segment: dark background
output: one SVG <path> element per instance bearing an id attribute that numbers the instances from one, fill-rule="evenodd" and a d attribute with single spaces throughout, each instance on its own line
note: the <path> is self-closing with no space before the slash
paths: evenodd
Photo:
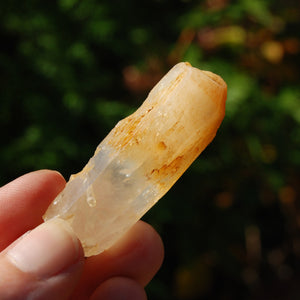
<path id="1" fill-rule="evenodd" d="M 99 143 L 119 120 L 134 111 L 142 102 L 153 85 L 178 61 L 189 61 L 193 66 L 219 73 L 228 84 L 228 97 L 225 119 L 214 141 L 169 192 L 144 218 L 158 230 L 165 242 L 166 258 L 161 270 L 147 289 L 150 299 L 159 300 L 178 299 L 300 299 L 300 205 L 299 201 L 300 187 L 300 107 L 299 64 L 300 42 L 299 31 L 300 8 L 299 1 L 243 0 L 239 1 L 221 0 L 191 1 L 167 0 L 146 1 L 134 0 L 79 0 L 39 1 L 0 1 L 0 184 L 4 184 L 22 174 L 42 168 L 57 169 L 66 177 L 81 170 Z"/>

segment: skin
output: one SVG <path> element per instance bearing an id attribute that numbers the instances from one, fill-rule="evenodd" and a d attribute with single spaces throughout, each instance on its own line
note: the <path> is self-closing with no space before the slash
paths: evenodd
<path id="1" fill-rule="evenodd" d="M 161 266 L 163 258 L 163 245 L 161 239 L 155 230 L 148 224 L 140 221 L 134 225 L 128 233 L 111 248 L 96 256 L 85 258 L 79 241 L 69 228 L 55 224 L 58 234 L 53 235 L 52 247 L 43 253 L 47 260 L 47 264 L 43 264 L 43 271 L 38 262 L 25 269 L 18 264 L 19 244 L 25 243 L 34 249 L 51 240 L 46 236 L 49 224 L 43 223 L 42 216 L 53 199 L 65 187 L 65 180 L 58 172 L 47 170 L 41 170 L 24 175 L 4 186 L 0 190 L 0 299 L 6 300 L 29 299 L 104 299 L 108 300 L 121 299 L 147 299 L 144 288 L 150 281 Z M 53 244 L 58 238 L 62 238 L 57 245 Z"/>

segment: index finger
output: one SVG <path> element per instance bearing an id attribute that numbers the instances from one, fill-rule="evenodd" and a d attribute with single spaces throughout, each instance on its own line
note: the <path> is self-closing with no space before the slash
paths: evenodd
<path id="1" fill-rule="evenodd" d="M 27 231 L 32 229 L 41 223 L 42 223 L 42 216 L 50 203 L 55 197 L 65 186 L 65 181 L 61 174 L 55 171 L 45 170 L 42 170 L 26 174 L 0 188 L 0 252 L 12 242 Z"/>

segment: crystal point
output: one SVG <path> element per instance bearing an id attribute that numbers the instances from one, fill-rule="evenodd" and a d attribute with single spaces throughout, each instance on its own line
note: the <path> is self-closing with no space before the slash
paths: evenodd
<path id="1" fill-rule="evenodd" d="M 188 63 L 179 63 L 170 70 L 151 91 L 143 104 L 136 112 L 119 122 L 97 148 L 94 155 L 80 173 L 71 176 L 65 188 L 52 203 L 44 216 L 44 220 L 58 217 L 64 219 L 68 222 L 82 242 L 86 256 L 98 254 L 111 246 L 163 196 L 190 165 L 213 139 L 224 117 L 227 87 L 222 78 L 208 71 L 202 71 L 193 67 Z"/>

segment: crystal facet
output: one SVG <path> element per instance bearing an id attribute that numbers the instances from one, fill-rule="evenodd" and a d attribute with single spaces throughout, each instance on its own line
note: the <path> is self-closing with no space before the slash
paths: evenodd
<path id="1" fill-rule="evenodd" d="M 97 148 L 94 155 L 82 171 L 76 175 L 72 175 L 65 188 L 52 203 L 44 216 L 44 220 L 58 217 L 67 221 L 73 229 L 82 243 L 86 256 L 98 254 L 111 246 L 163 196 L 210 142 L 214 137 L 224 117 L 227 91 L 226 83 L 219 76 L 207 71 L 202 71 L 193 67 L 188 63 L 179 63 L 170 70 L 153 89 L 143 104 L 136 112 L 119 122 Z"/>

